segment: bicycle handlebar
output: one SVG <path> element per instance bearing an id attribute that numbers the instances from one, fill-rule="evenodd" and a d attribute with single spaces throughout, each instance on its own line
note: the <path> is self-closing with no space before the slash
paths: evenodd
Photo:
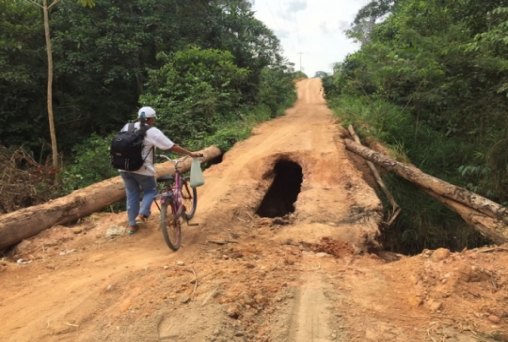
<path id="1" fill-rule="evenodd" d="M 157 154 L 156 157 L 164 159 L 166 159 L 166 161 L 173 162 L 171 163 L 175 164 L 180 160 L 176 159 L 172 159 L 168 156 L 164 154 Z"/>
<path id="2" fill-rule="evenodd" d="M 181 162 L 191 157 L 187 155 L 179 159 L 172 159 L 166 155 L 164 154 L 157 154 L 156 157 L 161 157 L 159 158 L 167 159 L 165 160 L 171 162 L 174 164 Z M 203 160 L 201 159 L 205 156 L 203 155 L 201 155 L 201 156 L 196 159 L 198 159 Z"/>
<path id="3" fill-rule="evenodd" d="M 172 159 L 168 156 L 164 154 L 158 154 L 157 157 L 162 158 L 169 162 L 173 163 L 175 167 L 175 171 L 179 171 L 177 169 L 179 163 L 184 161 L 188 158 L 191 158 L 188 155 L 183 157 L 179 159 Z"/>
<path id="4" fill-rule="evenodd" d="M 172 163 L 173 165 L 174 163 L 175 171 L 178 171 L 178 164 L 183 161 L 187 159 L 189 157 L 187 156 L 186 156 L 180 159 L 172 159 L 168 156 L 164 154 L 158 154 L 157 157 L 164 159 L 167 161 Z"/>

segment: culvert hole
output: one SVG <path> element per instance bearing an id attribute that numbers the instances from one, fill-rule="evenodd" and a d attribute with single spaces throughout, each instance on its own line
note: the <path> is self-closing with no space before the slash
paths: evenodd
<path id="1" fill-rule="evenodd" d="M 278 217 L 282 217 L 295 211 L 294 204 L 301 189 L 301 185 L 303 177 L 302 169 L 300 165 L 292 161 L 282 159 L 277 161 L 274 167 L 274 177 L 273 181 L 256 212 L 258 216 L 271 218 Z"/>

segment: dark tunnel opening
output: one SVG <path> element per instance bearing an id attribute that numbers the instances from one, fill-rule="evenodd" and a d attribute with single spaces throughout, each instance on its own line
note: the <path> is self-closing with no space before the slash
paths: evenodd
<path id="1" fill-rule="evenodd" d="M 270 187 L 264 197 L 256 213 L 258 216 L 271 218 L 278 217 L 282 217 L 289 213 L 293 213 L 295 209 L 294 204 L 301 189 L 301 185 L 303 177 L 302 169 L 300 165 L 294 162 L 287 160 L 278 160 L 274 168 L 274 179 Z"/>

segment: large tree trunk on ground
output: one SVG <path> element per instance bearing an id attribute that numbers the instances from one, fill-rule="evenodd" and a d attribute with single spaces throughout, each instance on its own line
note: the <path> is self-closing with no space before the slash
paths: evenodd
<path id="1" fill-rule="evenodd" d="M 0 249 L 6 248 L 19 242 L 57 224 L 63 224 L 71 222 L 100 210 L 124 198 L 125 194 L 122 178 L 118 176 L 113 178 L 94 184 L 82 189 L 77 190 L 68 195 L 48 202 L 43 204 L 26 208 L 0 216 Z M 216 147 L 212 146 L 201 151 L 204 155 L 203 161 L 209 161 L 221 155 L 221 151 Z M 168 162 L 156 165 L 158 175 L 174 173 L 174 167 L 172 163 Z M 181 171 L 189 170 L 191 163 L 190 157 L 179 165 L 179 170 L 181 164 Z"/>
<path id="2" fill-rule="evenodd" d="M 424 173 L 415 167 L 409 166 L 394 160 L 384 155 L 369 149 L 349 139 L 344 140 L 347 149 L 357 154 L 370 161 L 375 163 L 417 185 L 454 210 L 481 233 L 497 243 L 508 242 L 508 209 L 488 199 L 466 190 Z"/>
<path id="3" fill-rule="evenodd" d="M 502 221 L 497 220 L 455 201 L 443 197 L 436 194 L 429 190 L 423 189 L 426 193 L 456 212 L 461 216 L 463 220 L 473 227 L 483 235 L 487 237 L 495 243 L 498 244 L 502 244 L 508 241 L 508 230 Z"/>

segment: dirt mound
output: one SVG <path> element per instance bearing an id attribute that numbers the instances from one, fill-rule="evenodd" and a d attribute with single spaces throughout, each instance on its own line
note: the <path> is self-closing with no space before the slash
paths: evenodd
<path id="1" fill-rule="evenodd" d="M 194 226 L 184 226 L 183 246 L 176 254 L 166 247 L 159 230 L 157 211 L 137 235 L 125 235 L 125 213 L 92 215 L 73 227 L 54 227 L 18 245 L 10 257 L 0 261 L 0 315 L 0 340 L 9 341 L 303 341 L 499 341 L 508 339 L 508 245 L 453 253 L 441 248 L 410 257 L 383 252 L 378 244 L 381 203 L 345 150 L 340 137 L 343 131 L 335 122 L 321 95 L 319 79 L 298 82 L 299 101 L 284 116 L 258 126 L 251 138 L 238 144 L 224 156 L 223 162 L 205 171 L 206 185 L 198 190 L 199 202 Z"/>

